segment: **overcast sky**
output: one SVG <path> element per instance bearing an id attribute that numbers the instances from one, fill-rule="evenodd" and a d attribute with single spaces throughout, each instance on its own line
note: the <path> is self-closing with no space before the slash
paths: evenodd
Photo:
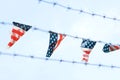
<path id="1" fill-rule="evenodd" d="M 50 30 L 61 33 L 64 33 L 89 39 L 97 41 L 103 41 L 108 43 L 119 44 L 120 44 L 120 38 L 119 40 L 120 32 L 120 22 L 118 21 L 111 20 L 100 17 L 94 16 L 94 17 L 90 15 L 69 10 L 63 8 L 58 6 L 55 6 L 41 2 L 40 3 L 36 0 L 1 0 L 0 3 L 0 22 L 3 21 L 11 23 L 14 21 L 21 23 L 26 24 L 46 30 Z M 120 73 L 120 69 L 114 69 L 102 67 L 92 66 L 89 65 L 87 66 L 81 64 L 63 63 L 51 61 L 46 61 L 42 60 L 25 58 L 19 57 L 14 57 L 2 55 L 0 57 L 0 80 L 55 80 L 106 80 L 116 80 L 120 78 L 119 73 Z M 19 41 L 15 43 L 12 47 L 8 49 L 7 45 L 10 40 L 11 32 L 13 25 L 1 25 L 0 23 L 0 52 L 15 53 L 27 55 L 32 55 L 41 57 L 45 57 L 48 48 L 49 42 L 49 34 L 40 31 L 30 30 L 22 37 L 21 37 Z M 68 6 L 70 6 L 76 9 L 81 9 L 86 11 L 103 15 L 111 17 L 115 17 L 120 19 L 120 4 L 119 6 L 120 1 L 118 0 L 45 0 L 48 1 L 55 2 Z M 67 36 L 61 43 L 60 45 L 55 51 L 51 57 L 51 58 L 60 59 L 70 60 L 81 61 L 83 53 L 80 46 L 82 41 L 81 39 L 75 39 Z M 103 43 L 97 43 L 91 53 L 89 59 L 89 63 L 112 65 L 120 66 L 120 62 L 119 64 L 120 58 L 120 50 L 115 51 L 107 54 L 102 51 L 102 49 L 104 45 Z"/>

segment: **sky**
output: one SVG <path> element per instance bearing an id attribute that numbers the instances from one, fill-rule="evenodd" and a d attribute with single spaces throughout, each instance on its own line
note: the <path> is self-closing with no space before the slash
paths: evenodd
<path id="1" fill-rule="evenodd" d="M 120 44 L 120 39 L 118 38 L 120 34 L 119 28 L 120 24 L 120 22 L 96 16 L 93 17 L 93 16 L 75 11 L 68 10 L 64 8 L 57 6 L 50 5 L 43 2 L 39 2 L 38 0 L 1 0 L 0 3 L 0 22 L 3 21 L 11 23 L 14 21 L 25 24 L 31 25 L 31 26 L 46 30 L 50 30 L 61 33 L 64 33 L 89 39 L 97 41 L 103 41 L 108 43 L 119 44 Z M 119 73 L 120 73 L 120 69 L 114 69 L 103 67 L 92 66 L 88 65 L 86 66 L 81 64 L 63 63 L 53 61 L 49 61 L 19 57 L 0 55 L 0 80 L 38 80 L 42 79 L 43 80 L 99 80 L 116 80 L 120 78 Z M 0 49 L 1 52 L 12 53 L 16 53 L 26 55 L 32 55 L 40 57 L 45 57 L 48 48 L 49 42 L 49 34 L 44 32 L 32 30 L 32 29 L 25 33 L 25 35 L 21 37 L 19 41 L 15 43 L 12 47 L 8 49 L 7 45 L 10 40 L 11 32 L 13 25 L 4 25 L 0 24 L 0 46 L 1 44 Z M 48 1 L 55 2 L 68 6 L 70 6 L 76 9 L 81 9 L 88 12 L 99 14 L 120 19 L 120 15 L 119 17 L 120 11 L 119 0 L 65 0 L 45 0 Z M 82 41 L 81 39 L 75 39 L 67 36 L 61 43 L 59 47 L 55 50 L 51 58 L 60 59 L 70 60 L 81 61 L 81 60 L 83 53 L 80 46 Z M 120 50 L 108 53 L 103 53 L 102 49 L 104 45 L 103 43 L 97 43 L 91 53 L 89 59 L 89 63 L 94 63 L 120 66 L 119 59 L 120 61 Z"/>

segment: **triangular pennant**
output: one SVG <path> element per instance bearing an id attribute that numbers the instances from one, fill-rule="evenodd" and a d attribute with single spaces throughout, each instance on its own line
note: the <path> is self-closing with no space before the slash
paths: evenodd
<path id="1" fill-rule="evenodd" d="M 104 50 L 102 51 L 106 53 L 120 49 L 120 45 L 107 44 L 105 44 L 102 50 Z"/>
<path id="2" fill-rule="evenodd" d="M 14 43 L 20 39 L 20 37 L 24 35 L 26 31 L 28 31 L 32 26 L 27 25 L 16 22 L 13 22 L 14 27 L 12 29 L 11 40 L 8 44 L 8 47 L 12 47 Z"/>
<path id="3" fill-rule="evenodd" d="M 67 35 L 63 34 L 60 34 L 50 31 L 50 35 L 49 44 L 48 50 L 46 56 L 46 57 L 50 57 L 55 49 L 59 46 L 61 42 L 65 37 Z"/>
<path id="4" fill-rule="evenodd" d="M 91 51 L 94 47 L 96 43 L 96 41 L 92 41 L 88 39 L 83 39 L 82 44 L 81 42 L 81 47 L 84 53 L 83 56 L 82 61 L 88 62 L 89 55 Z"/>

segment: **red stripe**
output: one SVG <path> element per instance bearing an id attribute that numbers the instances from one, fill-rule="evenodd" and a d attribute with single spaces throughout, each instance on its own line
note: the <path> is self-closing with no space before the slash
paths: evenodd
<path id="1" fill-rule="evenodd" d="M 110 47 L 110 51 L 114 51 L 115 49 L 112 47 Z"/>
<path id="2" fill-rule="evenodd" d="M 114 45 L 114 46 L 116 49 L 120 49 L 120 46 L 118 46 Z"/>
<path id="3" fill-rule="evenodd" d="M 9 42 L 8 45 L 10 47 L 15 43 Z"/>
<path id="4" fill-rule="evenodd" d="M 88 62 L 88 59 L 84 58 L 82 58 L 83 61 Z"/>
<path id="5" fill-rule="evenodd" d="M 54 50 L 59 46 L 61 42 L 65 37 L 66 36 L 62 34 L 58 34 L 60 35 L 60 39 L 57 41 L 56 46 L 54 49 Z"/>
<path id="6" fill-rule="evenodd" d="M 83 57 L 82 60 L 86 62 L 88 62 L 89 55 L 91 51 L 92 50 L 82 50 L 86 53 L 82 55 L 84 56 Z"/>
<path id="7" fill-rule="evenodd" d="M 16 36 L 12 34 L 11 37 L 11 39 L 15 41 L 19 40 L 20 37 L 16 37 Z"/>
<path id="8" fill-rule="evenodd" d="M 20 35 L 18 36 L 23 36 L 24 35 L 24 31 L 21 32 L 19 29 L 17 30 L 13 28 L 12 31 L 14 33 Z"/>
<path id="9" fill-rule="evenodd" d="M 24 30 L 20 31 L 20 29 L 14 29 L 13 27 L 12 31 L 11 40 L 8 44 L 9 47 L 13 46 L 14 43 L 20 39 L 20 37 L 24 35 L 25 31 Z"/>
<path id="10" fill-rule="evenodd" d="M 86 50 L 82 50 L 87 54 L 90 54 L 91 51 Z"/>
<path id="11" fill-rule="evenodd" d="M 16 41 L 12 41 L 8 43 L 8 46 L 11 47 L 15 42 Z"/>
<path id="12" fill-rule="evenodd" d="M 116 45 L 111 45 L 110 48 L 111 52 L 112 51 L 120 49 L 120 46 Z"/>

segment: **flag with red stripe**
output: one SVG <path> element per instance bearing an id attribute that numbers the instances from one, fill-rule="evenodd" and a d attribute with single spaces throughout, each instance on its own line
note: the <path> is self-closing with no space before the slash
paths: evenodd
<path id="1" fill-rule="evenodd" d="M 12 47 L 13 46 L 15 42 L 17 42 L 20 38 L 21 37 L 26 33 L 24 32 L 27 32 L 32 26 L 27 25 L 16 22 L 13 22 L 14 27 L 12 29 L 11 40 L 8 44 L 8 47 Z"/>
<path id="2" fill-rule="evenodd" d="M 96 43 L 96 41 L 92 41 L 88 39 L 83 39 L 82 44 L 81 42 L 81 47 L 84 53 L 83 56 L 82 61 L 88 62 L 89 57 L 90 53 L 94 47 Z"/>
<path id="3" fill-rule="evenodd" d="M 120 49 L 120 45 L 107 44 L 105 44 L 103 48 L 103 52 L 107 53 L 112 51 L 119 50 Z"/>
<path id="4" fill-rule="evenodd" d="M 50 57 L 52 54 L 54 50 L 55 52 L 55 49 L 59 46 L 61 42 L 65 37 L 67 35 L 57 33 L 50 31 L 48 32 L 50 33 L 49 46 L 47 52 L 46 57 Z"/>

